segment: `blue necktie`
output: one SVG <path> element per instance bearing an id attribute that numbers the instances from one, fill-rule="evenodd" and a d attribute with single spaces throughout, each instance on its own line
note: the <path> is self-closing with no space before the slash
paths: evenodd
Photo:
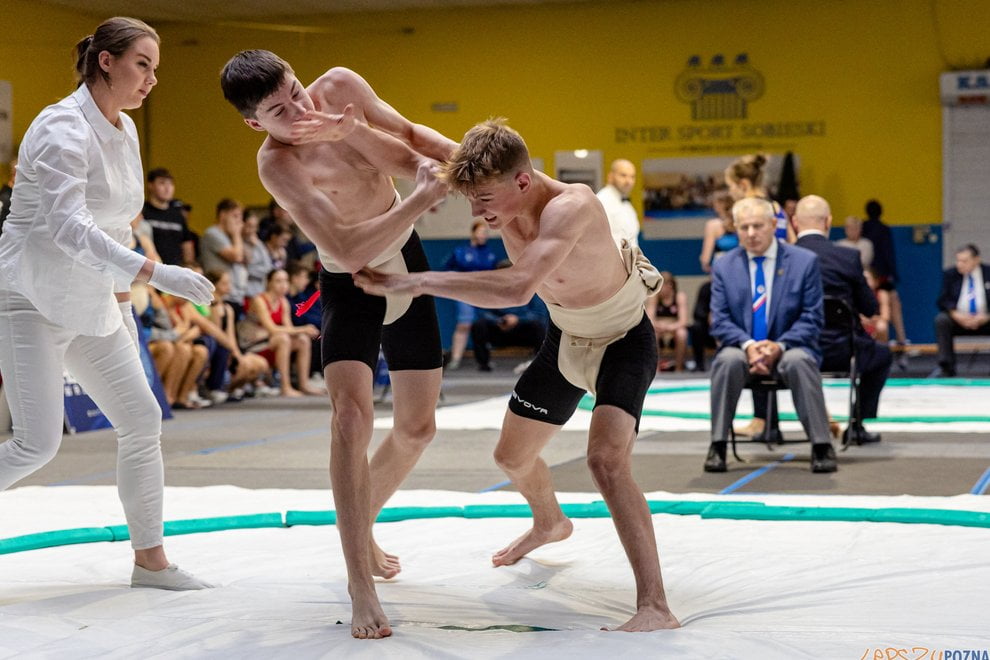
<path id="1" fill-rule="evenodd" d="M 752 301 L 753 322 L 752 323 L 752 338 L 757 341 L 767 340 L 767 294 L 763 263 L 766 257 L 764 256 L 752 257 L 755 264 L 755 283 Z"/>
<path id="2" fill-rule="evenodd" d="M 967 296 L 969 300 L 969 314 L 976 314 L 977 310 L 976 296 L 975 283 L 973 275 L 969 273 L 968 278 L 968 289 Z"/>

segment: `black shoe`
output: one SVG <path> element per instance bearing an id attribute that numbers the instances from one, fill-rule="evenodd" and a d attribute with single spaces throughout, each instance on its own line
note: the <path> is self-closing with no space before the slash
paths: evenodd
<path id="1" fill-rule="evenodd" d="M 947 369 L 943 367 L 936 367 L 928 376 L 928 378 L 952 378 L 956 377 L 956 373 L 955 369 Z"/>
<path id="2" fill-rule="evenodd" d="M 860 445 L 862 444 L 877 443 L 881 441 L 881 434 L 867 431 L 861 424 L 849 427 L 845 431 L 843 437 L 843 444 L 855 444 Z"/>
<path id="3" fill-rule="evenodd" d="M 478 364 L 478 370 L 484 372 L 491 372 L 493 369 L 490 363 L 486 363 L 482 364 Z"/>
<path id="4" fill-rule="evenodd" d="M 836 455 L 831 443 L 814 443 L 812 446 L 811 467 L 812 473 L 828 473 L 837 471 L 837 464 Z"/>
<path id="5" fill-rule="evenodd" d="M 711 443 L 704 465 L 704 472 L 727 472 L 726 457 L 726 451 L 727 441 L 716 441 Z"/>

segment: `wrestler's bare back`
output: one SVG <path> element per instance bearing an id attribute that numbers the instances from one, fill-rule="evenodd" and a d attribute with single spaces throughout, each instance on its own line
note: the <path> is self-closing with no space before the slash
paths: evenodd
<path id="1" fill-rule="evenodd" d="M 516 264 L 526 247 L 540 240 L 540 227 L 567 223 L 563 231 L 576 232 L 576 239 L 566 257 L 538 286 L 537 293 L 544 302 L 574 309 L 589 307 L 608 299 L 620 289 L 627 279 L 627 274 L 610 232 L 607 217 L 601 204 L 590 188 L 582 184 L 568 184 L 557 181 L 540 173 L 535 173 L 552 196 L 542 206 L 538 205 L 532 210 L 535 220 L 519 217 L 501 227 L 502 239 L 509 258 Z"/>

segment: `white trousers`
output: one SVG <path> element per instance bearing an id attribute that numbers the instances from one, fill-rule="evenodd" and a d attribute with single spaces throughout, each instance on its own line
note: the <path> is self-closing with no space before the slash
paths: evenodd
<path id="1" fill-rule="evenodd" d="M 117 480 L 119 498 L 123 505 L 133 549 L 145 549 L 163 545 L 163 464 L 160 445 L 161 410 L 148 383 L 131 336 L 123 325 L 114 333 L 105 337 L 84 336 L 50 322 L 26 298 L 15 292 L 0 288 L 0 369 L 13 423 L 13 437 L 0 445 L 0 491 L 36 471 L 55 456 L 62 439 L 64 414 L 63 367 L 67 368 L 110 421 L 118 435 Z"/>

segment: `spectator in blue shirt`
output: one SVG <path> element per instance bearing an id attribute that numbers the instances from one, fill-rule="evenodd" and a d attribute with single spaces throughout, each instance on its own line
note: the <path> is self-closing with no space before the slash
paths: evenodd
<path id="1" fill-rule="evenodd" d="M 487 244 L 488 238 L 488 228 L 484 221 L 479 219 L 472 224 L 470 244 L 457 246 L 444 264 L 443 270 L 466 272 L 492 270 L 496 267 L 497 257 Z M 450 359 L 446 364 L 446 368 L 452 370 L 459 368 L 475 316 L 475 307 L 461 301 L 455 301 L 457 305 L 456 327 L 452 340 Z"/>

